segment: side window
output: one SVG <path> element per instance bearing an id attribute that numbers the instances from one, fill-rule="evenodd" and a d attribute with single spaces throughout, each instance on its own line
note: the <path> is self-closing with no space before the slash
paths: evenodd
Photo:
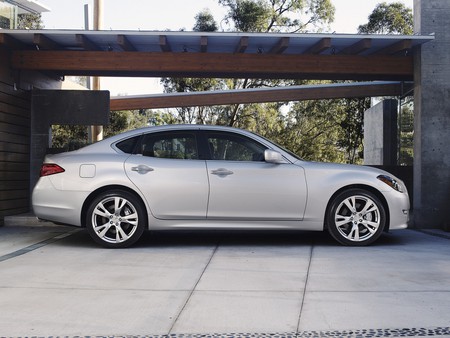
<path id="1" fill-rule="evenodd" d="M 207 140 L 211 155 L 212 160 L 241 161 L 264 161 L 264 152 L 266 147 L 249 138 L 235 134 L 229 133 L 207 133 Z"/>
<path id="2" fill-rule="evenodd" d="M 140 153 L 144 156 L 159 158 L 182 159 L 198 159 L 197 142 L 194 134 L 184 133 L 151 133 L 144 136 L 141 145 L 141 149 Z"/>
<path id="3" fill-rule="evenodd" d="M 115 146 L 115 147 L 125 153 L 132 154 L 138 141 L 140 137 L 140 135 L 118 142 Z"/>

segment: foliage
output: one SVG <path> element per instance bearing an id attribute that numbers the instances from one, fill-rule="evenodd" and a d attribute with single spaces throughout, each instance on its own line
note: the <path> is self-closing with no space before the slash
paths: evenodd
<path id="1" fill-rule="evenodd" d="M 400 115 L 400 121 L 399 125 L 400 129 L 400 140 L 399 165 L 408 166 L 413 166 L 413 149 L 414 127 L 414 112 L 412 108 L 412 102 L 404 104 L 401 108 Z"/>
<path id="2" fill-rule="evenodd" d="M 205 9 L 199 13 L 195 16 L 195 20 L 196 22 L 194 27 L 193 28 L 194 31 L 209 32 L 213 32 L 218 30 L 217 22 L 215 20 L 211 12 L 207 9 Z"/>
<path id="3" fill-rule="evenodd" d="M 18 29 L 22 29 L 37 30 L 44 29 L 44 26 L 42 20 L 41 14 L 37 14 L 19 14 L 18 17 L 18 23 L 17 27 Z"/>
<path id="4" fill-rule="evenodd" d="M 88 144 L 88 131 L 87 126 L 57 125 L 52 125 L 52 148 L 60 149 L 66 151 L 70 151 L 78 149 Z"/>
<path id="5" fill-rule="evenodd" d="M 206 91 L 219 90 L 224 88 L 223 80 L 210 78 L 161 78 L 165 93 L 189 92 Z M 176 109 L 179 123 L 184 123 L 215 124 L 217 112 L 220 108 L 216 107 L 183 107 Z"/>
<path id="6" fill-rule="evenodd" d="M 232 21 L 237 31 L 248 32 L 259 32 L 266 31 L 267 27 L 267 23 L 270 18 L 270 11 L 265 1 L 261 0 L 256 1 L 244 0 L 221 0 L 218 2 L 230 8 L 226 18 L 228 23 Z"/>
<path id="7" fill-rule="evenodd" d="M 125 110 L 127 111 L 112 111 L 109 116 L 109 124 L 103 128 L 104 138 L 115 135 L 119 133 L 137 128 L 146 126 L 148 122 L 145 113 L 138 111 Z"/>
<path id="8" fill-rule="evenodd" d="M 235 30 L 245 32 L 296 32 L 314 30 L 320 30 L 333 21 L 335 10 L 330 0 L 227 0 L 219 0 L 219 4 L 228 8 L 228 12 L 225 18 L 226 22 L 233 25 Z"/>
<path id="9" fill-rule="evenodd" d="M 286 127 L 281 138 L 278 142 L 307 160 L 348 163 L 361 163 L 363 155 L 362 141 L 363 139 L 363 119 L 364 111 L 370 106 L 370 99 L 341 99 L 338 100 L 301 101 L 293 105 L 286 118 Z"/>
<path id="10" fill-rule="evenodd" d="M 173 124 L 177 123 L 177 120 L 175 116 L 169 112 L 168 111 L 164 111 L 147 109 L 143 111 L 146 116 L 147 121 L 147 125 L 152 126 L 164 125 L 169 124 Z"/>
<path id="11" fill-rule="evenodd" d="M 408 35 L 413 34 L 413 17 L 412 10 L 404 5 L 403 3 L 399 2 L 388 4 L 385 2 L 378 4 L 368 18 L 368 24 L 360 25 L 358 29 L 359 33 L 369 33 L 392 34 L 403 34 Z"/>
<path id="12" fill-rule="evenodd" d="M 66 151 L 70 151 L 78 149 L 88 144 L 88 126 L 72 125 L 52 125 L 52 148 L 57 148 Z M 105 126 L 103 132 L 104 134 L 104 138 L 115 135 L 119 133 L 148 125 L 149 122 L 149 118 L 146 111 L 114 111 L 109 114 L 109 124 Z"/>
<path id="13" fill-rule="evenodd" d="M 354 99 L 350 99 L 346 98 L 341 100 L 341 115 L 342 119 L 340 123 L 340 129 L 341 133 L 337 143 L 337 146 L 344 151 L 346 157 L 345 160 L 346 163 L 361 163 L 363 158 L 363 140 L 364 112 L 370 108 L 370 98 Z"/>

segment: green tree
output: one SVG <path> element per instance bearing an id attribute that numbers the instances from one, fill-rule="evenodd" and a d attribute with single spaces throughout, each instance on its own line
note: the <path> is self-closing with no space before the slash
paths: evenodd
<path id="1" fill-rule="evenodd" d="M 403 3 L 399 2 L 388 4 L 384 2 L 377 5 L 373 12 L 368 16 L 368 24 L 360 25 L 358 29 L 358 33 L 368 33 L 391 34 L 401 34 L 408 35 L 413 34 L 413 18 L 412 9 L 405 6 Z"/>
<path id="2" fill-rule="evenodd" d="M 325 100 L 315 101 L 310 100 L 296 102 L 289 111 L 286 117 L 286 126 L 282 136 L 277 141 L 282 145 L 291 150 L 306 160 L 337 162 L 345 161 L 341 151 L 335 147 L 339 136 L 338 129 L 340 121 L 339 117 L 335 114 L 329 114 L 334 108 L 335 103 L 331 100 Z"/>
<path id="3" fill-rule="evenodd" d="M 230 0 L 220 0 L 219 3 L 229 8 L 229 10 L 226 19 L 228 23 L 232 22 L 237 31 L 246 32 L 259 32 L 266 31 L 267 27 L 267 22 L 270 17 L 270 12 L 266 2 L 262 0 L 257 1 L 241 0 L 236 1 Z"/>
<path id="4" fill-rule="evenodd" d="M 172 93 L 193 92 L 219 90 L 224 89 L 224 80 L 211 78 L 162 78 L 161 82 L 166 93 Z M 222 108 L 218 106 L 208 107 L 195 106 L 193 107 L 184 107 L 175 109 L 177 113 L 177 121 L 181 123 L 215 124 L 217 121 L 217 116 Z"/>
<path id="5" fill-rule="evenodd" d="M 228 12 L 225 18 L 226 22 L 232 25 L 237 31 L 248 32 L 300 32 L 321 30 L 333 22 L 334 18 L 335 9 L 330 0 L 226 0 L 219 0 L 219 4 L 228 8 Z"/>
<path id="6" fill-rule="evenodd" d="M 177 123 L 177 120 L 175 116 L 168 111 L 164 111 L 151 109 L 147 109 L 142 112 L 146 115 L 147 121 L 147 125 L 152 126 L 164 125 Z"/>
<path id="7" fill-rule="evenodd" d="M 126 110 L 122 111 L 114 111 L 110 112 L 109 119 L 109 125 L 105 126 L 103 132 L 105 138 L 111 136 L 115 135 L 122 132 L 146 126 L 148 122 L 145 112 L 142 112 L 134 110 Z"/>
<path id="8" fill-rule="evenodd" d="M 75 150 L 87 145 L 88 136 L 88 132 L 86 126 L 72 125 L 52 125 L 52 148 L 56 148 L 65 151 L 70 151 Z"/>
<path id="9" fill-rule="evenodd" d="M 194 31 L 209 32 L 213 32 L 218 30 L 217 22 L 215 20 L 212 14 L 209 9 L 205 9 L 199 13 L 195 16 L 195 20 L 196 22 L 193 28 Z"/>
<path id="10" fill-rule="evenodd" d="M 399 157 L 399 165 L 406 166 L 413 166 L 413 150 L 414 128 L 414 119 L 413 102 L 407 102 L 401 106 L 399 125 L 400 146 Z"/>
<path id="11" fill-rule="evenodd" d="M 162 113 L 157 112 L 149 114 L 147 110 L 140 111 L 134 110 L 127 110 L 125 111 L 111 111 L 109 117 L 109 124 L 103 128 L 104 138 L 112 136 L 125 131 L 146 126 L 150 124 L 150 115 L 155 119 L 152 120 L 153 125 L 160 124 L 165 124 L 164 119 L 166 119 L 167 123 L 171 123 L 175 120 L 170 120 Z M 52 125 L 52 148 L 57 148 L 66 151 L 70 151 L 78 149 L 88 144 L 88 130 L 87 126 L 77 125 Z"/>
<path id="12" fill-rule="evenodd" d="M 340 148 L 344 151 L 346 163 L 361 163 L 363 159 L 363 138 L 364 134 L 363 130 L 364 126 L 364 112 L 370 108 L 370 98 L 352 99 L 347 98 L 339 100 L 340 102 L 339 106 L 341 110 L 340 134 L 336 144 Z"/>
<path id="13" fill-rule="evenodd" d="M 18 22 L 17 29 L 22 29 L 37 30 L 44 29 L 44 26 L 42 20 L 41 14 L 40 13 L 38 14 L 19 14 L 18 17 Z"/>

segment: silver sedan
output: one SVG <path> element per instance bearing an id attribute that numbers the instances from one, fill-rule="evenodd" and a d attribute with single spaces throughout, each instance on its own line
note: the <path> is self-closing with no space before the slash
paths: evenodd
<path id="1" fill-rule="evenodd" d="M 288 151 L 260 136 L 244 130 L 216 126 L 184 125 L 173 125 L 138 129 L 109 138 L 76 151 L 47 156 L 42 166 L 39 180 L 33 191 L 32 200 L 35 215 L 39 218 L 57 223 L 85 227 L 94 240 L 105 247 L 126 247 L 135 243 L 146 230 L 205 229 L 253 229 L 327 231 L 341 244 L 358 246 L 372 244 L 385 230 L 406 228 L 409 215 L 409 197 L 404 183 L 389 173 L 369 167 L 304 161 Z"/>

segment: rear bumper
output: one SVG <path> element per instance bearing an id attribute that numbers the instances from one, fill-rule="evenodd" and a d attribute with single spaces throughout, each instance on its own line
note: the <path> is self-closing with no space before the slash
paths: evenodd
<path id="1" fill-rule="evenodd" d="M 63 224 L 78 226 L 82 226 L 81 217 L 81 212 L 83 204 L 88 195 L 88 192 L 72 191 L 63 191 L 55 189 L 54 187 L 48 179 L 43 178 L 39 180 L 32 194 L 32 205 L 35 216 L 40 219 Z"/>

